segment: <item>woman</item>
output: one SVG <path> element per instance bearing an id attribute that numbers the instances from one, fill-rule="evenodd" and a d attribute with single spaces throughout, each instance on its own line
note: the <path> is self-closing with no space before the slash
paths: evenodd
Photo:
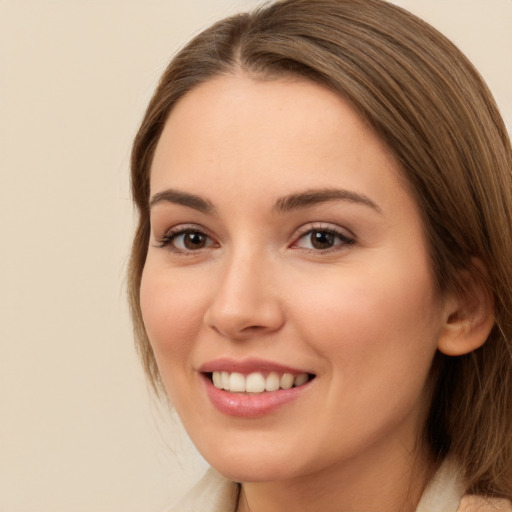
<path id="1" fill-rule="evenodd" d="M 196 446 L 214 468 L 175 510 L 228 511 L 437 511 L 512 509 L 512 439 L 511 345 L 512 333 L 512 155 L 505 128 L 488 89 L 466 58 L 439 33 L 407 12 L 380 0 L 286 0 L 219 22 L 199 35 L 174 58 L 163 76 L 136 137 L 132 158 L 132 191 L 140 215 L 130 265 L 130 298 L 139 349 L 148 377 L 156 390 L 168 395 Z"/>

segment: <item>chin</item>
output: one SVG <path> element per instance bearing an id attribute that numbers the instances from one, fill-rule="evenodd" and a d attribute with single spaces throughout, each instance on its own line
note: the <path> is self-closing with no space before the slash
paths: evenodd
<path id="1" fill-rule="evenodd" d="M 220 445 L 221 452 L 212 450 L 202 451 L 202 455 L 212 467 L 225 477 L 236 482 L 266 482 L 284 480 L 298 476 L 303 472 L 304 468 L 297 467 L 297 453 L 293 457 L 280 447 L 280 443 L 274 443 L 264 446 L 254 443 L 248 447 L 241 447 L 233 446 L 226 448 Z"/>
<path id="2" fill-rule="evenodd" d="M 248 462 L 242 459 L 240 462 L 226 461 L 214 461 L 214 464 L 211 464 L 218 472 L 228 479 L 233 481 L 242 483 L 257 482 L 273 482 L 291 479 L 299 475 L 291 471 L 288 465 L 284 463 L 275 465 L 271 463 L 269 464 L 262 460 L 252 461 Z"/>

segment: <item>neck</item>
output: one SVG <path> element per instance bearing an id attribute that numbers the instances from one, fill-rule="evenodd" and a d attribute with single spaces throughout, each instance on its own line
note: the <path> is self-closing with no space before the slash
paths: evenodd
<path id="1" fill-rule="evenodd" d="M 394 449 L 387 448 L 383 453 L 374 453 L 372 457 L 359 457 L 341 464 L 304 475 L 299 478 L 284 481 L 243 483 L 241 491 L 237 512 L 303 512 L 320 509 L 324 512 L 351 512 L 362 509 L 366 512 L 414 512 L 423 492 L 435 469 L 433 463 L 425 450 L 416 450 L 414 455 L 398 442 Z"/>

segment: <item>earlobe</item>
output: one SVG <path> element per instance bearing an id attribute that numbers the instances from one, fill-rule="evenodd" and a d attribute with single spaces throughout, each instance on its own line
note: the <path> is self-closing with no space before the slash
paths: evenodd
<path id="1" fill-rule="evenodd" d="M 479 272 L 473 272 L 465 269 L 461 274 L 462 290 L 458 293 L 446 297 L 444 306 L 445 320 L 438 342 L 438 349 L 443 353 L 450 356 L 460 356 L 471 352 L 482 346 L 486 341 L 494 325 L 495 316 L 494 301 L 492 294 L 484 279 L 485 273 L 483 266 L 479 260 L 473 260 L 474 268 Z"/>

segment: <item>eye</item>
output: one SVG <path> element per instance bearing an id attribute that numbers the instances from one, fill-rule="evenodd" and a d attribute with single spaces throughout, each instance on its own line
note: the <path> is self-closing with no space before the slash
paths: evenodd
<path id="1" fill-rule="evenodd" d="M 168 247 L 177 252 L 192 252 L 207 248 L 216 246 L 216 243 L 205 233 L 197 229 L 189 228 L 182 228 L 166 233 L 159 241 L 159 247 Z"/>
<path id="2" fill-rule="evenodd" d="M 355 239 L 343 233 L 331 228 L 316 228 L 308 230 L 304 235 L 303 233 L 293 245 L 295 247 L 318 251 L 327 251 L 336 247 L 349 245 L 354 243 Z"/>

